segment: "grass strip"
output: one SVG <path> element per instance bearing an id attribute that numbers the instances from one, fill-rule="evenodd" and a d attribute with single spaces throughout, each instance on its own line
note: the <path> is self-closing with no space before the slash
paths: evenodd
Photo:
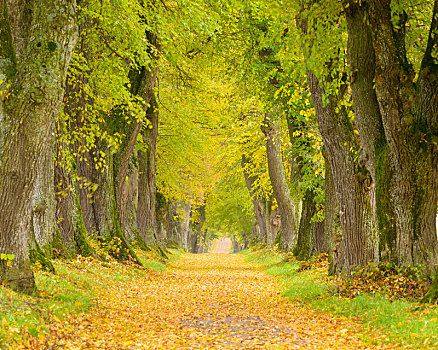
<path id="1" fill-rule="evenodd" d="M 242 252 L 246 259 L 263 266 L 267 273 L 278 277 L 280 282 L 284 288 L 284 296 L 292 301 L 302 303 L 322 312 L 338 316 L 344 316 L 359 319 L 364 328 L 364 334 L 368 329 L 380 330 L 387 334 L 387 341 L 393 343 L 400 343 L 405 348 L 421 348 L 434 349 L 438 348 L 438 305 L 426 305 L 402 299 L 392 301 L 381 294 L 364 293 L 352 298 L 341 297 L 336 293 L 337 288 L 336 279 L 328 276 L 324 269 L 311 269 L 298 272 L 300 266 L 299 262 L 284 262 L 284 256 L 274 250 L 265 249 L 256 251 L 247 250 Z M 373 344 L 373 339 L 368 339 L 366 340 Z"/>
<path id="2" fill-rule="evenodd" d="M 44 339 L 49 331 L 51 324 L 61 321 L 70 315 L 85 312 L 93 307 L 98 306 L 98 297 L 104 289 L 111 285 L 118 283 L 128 282 L 146 276 L 147 270 L 158 271 L 164 271 L 166 266 L 162 259 L 158 259 L 155 253 L 138 250 L 136 252 L 144 265 L 145 269 L 140 269 L 132 264 L 119 263 L 114 260 L 100 261 L 90 257 L 79 257 L 73 260 L 52 260 L 56 273 L 52 274 L 37 267 L 34 272 L 38 291 L 32 296 L 22 295 L 0 285 L 0 349 L 12 349 L 16 343 L 25 343 L 31 337 Z M 168 251 L 170 260 L 178 259 L 180 252 L 172 249 Z"/>

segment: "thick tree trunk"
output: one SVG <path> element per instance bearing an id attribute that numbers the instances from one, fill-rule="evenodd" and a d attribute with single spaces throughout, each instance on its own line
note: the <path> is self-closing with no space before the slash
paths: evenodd
<path id="1" fill-rule="evenodd" d="M 189 201 L 187 204 L 186 202 L 185 209 L 183 223 L 183 239 L 184 247 L 187 251 L 188 250 L 190 245 L 190 221 L 192 210 L 192 205 Z"/>
<path id="2" fill-rule="evenodd" d="M 139 169 L 139 188 L 138 199 L 137 226 L 140 234 L 148 245 L 156 243 L 157 230 L 156 209 L 156 150 L 158 130 L 158 105 L 154 96 L 150 102 L 150 106 L 147 111 L 147 117 L 149 122 L 148 127 L 143 129 L 142 134 L 146 149 L 142 149 L 138 151 Z"/>
<path id="3" fill-rule="evenodd" d="M 377 259 L 376 243 L 377 239 L 369 199 L 369 174 L 365 169 L 358 167 L 354 160 L 354 155 L 351 150 L 357 150 L 357 144 L 354 138 L 353 131 L 345 114 L 335 112 L 336 102 L 332 96 L 324 106 L 323 101 L 324 90 L 320 87 L 318 79 L 313 73 L 308 72 L 308 79 L 318 121 L 318 125 L 324 144 L 334 179 L 342 228 L 342 239 L 338 251 L 338 267 L 340 273 L 350 273 L 355 267 L 363 266 L 370 261 Z"/>
<path id="4" fill-rule="evenodd" d="M 360 141 L 362 148 L 359 159 L 362 166 L 366 166 L 370 172 L 372 181 L 370 188 L 370 198 L 375 225 L 379 232 L 380 240 L 380 249 L 384 258 L 394 256 L 395 250 L 395 216 L 390 194 L 390 190 L 393 185 L 392 176 L 393 171 L 387 156 L 387 143 L 375 89 L 374 72 L 376 65 L 371 31 L 367 14 L 367 4 L 349 1 L 345 9 L 348 31 L 348 59 L 350 67 L 351 85 L 355 114 L 355 122 L 358 126 Z"/>
<path id="5" fill-rule="evenodd" d="M 149 238 L 143 227 L 139 228 L 138 223 L 142 224 L 142 219 L 138 220 L 137 215 L 140 214 L 143 218 L 147 215 L 155 215 L 155 211 L 147 213 L 141 212 L 145 209 L 143 205 L 147 201 L 151 202 L 155 201 L 156 186 L 155 183 L 155 146 L 152 151 L 148 150 L 149 156 L 146 166 L 152 166 L 152 169 L 140 169 L 141 165 L 145 165 L 143 159 L 139 159 L 139 170 L 134 175 L 134 166 L 132 163 L 134 149 L 139 135 L 147 120 L 149 120 L 152 130 L 149 141 L 156 143 L 156 135 L 158 131 L 158 105 L 155 100 L 154 92 L 157 75 L 157 68 L 151 65 L 144 66 L 139 69 L 131 69 L 129 73 L 130 87 L 130 91 L 133 96 L 140 96 L 143 100 L 146 116 L 146 120 L 137 120 L 135 116 L 130 118 L 132 123 L 126 123 L 126 115 L 122 114 L 122 119 L 118 123 L 124 136 L 122 143 L 117 151 L 114 155 L 114 176 L 116 188 L 116 193 L 118 214 L 121 221 L 122 229 L 129 236 L 135 236 L 139 239 L 145 240 L 146 244 L 150 244 Z M 146 36 L 150 45 L 159 50 L 159 47 L 156 35 L 148 31 Z M 150 183 L 145 183 L 144 177 L 138 178 L 139 174 L 146 171 L 152 178 Z M 128 177 L 129 164 L 131 164 L 131 174 L 137 177 L 132 179 Z M 138 207 L 135 207 L 132 202 L 133 197 L 138 197 Z M 150 52 L 152 58 L 156 58 L 156 52 Z M 147 192 L 143 190 L 145 185 L 149 186 Z M 151 198 L 143 198 L 144 195 L 149 195 Z M 150 143 L 147 143 L 148 148 L 152 148 Z M 139 154 L 140 158 L 145 155 Z M 151 139 L 155 136 L 154 140 Z"/>
<path id="6" fill-rule="evenodd" d="M 123 232 L 128 236 L 135 237 L 139 231 L 137 227 L 137 209 L 132 202 L 132 198 L 138 198 L 138 172 L 133 163 L 134 149 L 139 134 L 140 134 L 144 121 L 138 121 L 135 117 L 131 117 L 130 123 L 127 123 L 125 113 L 121 112 L 117 117 L 120 121 L 118 124 L 118 132 L 122 132 L 124 135 L 122 142 L 114 156 L 114 177 L 116 188 L 117 208 Z M 144 66 L 141 71 L 135 73 L 131 72 L 130 77 L 133 95 L 138 95 L 143 98 L 145 105 L 145 113 L 150 112 L 149 104 L 151 100 L 155 83 L 156 72 L 148 72 Z M 144 185 L 140 180 L 140 187 Z M 132 177 L 127 176 L 129 171 Z M 141 168 L 140 171 L 145 171 Z"/>
<path id="7" fill-rule="evenodd" d="M 282 249 L 291 250 L 295 245 L 298 233 L 298 219 L 299 205 L 295 199 L 291 196 L 285 173 L 282 157 L 281 148 L 281 142 L 276 125 L 269 119 L 267 114 L 262 125 L 262 130 L 267 138 L 267 155 L 269 175 L 273 189 L 274 197 L 275 197 L 279 208 L 281 219 L 281 240 L 280 245 Z"/>
<path id="8" fill-rule="evenodd" d="M 434 143 L 438 130 L 438 64 L 432 56 L 438 42 L 438 0 L 434 4 L 431 27 L 425 54 L 423 58 L 417 82 L 414 83 L 415 73 L 407 58 L 405 46 L 405 36 L 407 16 L 406 12 L 398 12 L 393 19 L 390 1 L 369 1 L 369 15 L 376 61 L 375 81 L 377 97 L 388 146 L 388 157 L 394 169 L 392 195 L 393 204 L 396 220 L 396 250 L 399 263 L 404 265 L 413 264 L 421 264 L 433 269 L 438 260 L 438 252 L 435 220 L 438 196 L 438 158 Z"/>
<path id="9" fill-rule="evenodd" d="M 64 122 L 58 118 L 56 136 L 57 140 L 56 145 L 55 175 L 54 182 L 56 197 L 56 211 L 55 215 L 60 237 L 63 242 L 58 242 L 54 248 L 58 250 L 57 254 L 66 257 L 73 257 L 77 254 L 84 256 L 88 256 L 92 254 L 92 250 L 87 241 L 87 232 L 84 222 L 79 197 L 76 179 L 76 168 L 70 159 L 71 151 L 68 144 L 62 140 L 62 136 L 65 132 L 64 127 Z"/>
<path id="10" fill-rule="evenodd" d="M 76 160 L 78 180 L 78 192 L 84 221 L 86 229 L 89 234 L 100 236 L 106 239 L 110 239 L 115 229 L 119 224 L 114 214 L 116 210 L 115 206 L 112 167 L 112 156 L 105 140 L 96 140 L 96 144 L 93 149 L 77 156 Z M 106 167 L 95 169 L 94 157 L 102 157 L 100 151 L 105 153 L 103 157 L 105 161 Z M 88 182 L 96 185 L 94 191 L 84 184 Z"/>
<path id="11" fill-rule="evenodd" d="M 0 136 L 0 213 L 0 252 L 14 254 L 13 267 L 8 267 L 4 261 L 0 261 L 0 280 L 8 281 L 12 288 L 26 292 L 34 290 L 34 278 L 30 268 L 28 247 L 31 224 L 32 196 L 35 192 L 35 182 L 38 176 L 38 159 L 47 157 L 50 152 L 50 132 L 60 109 L 63 95 L 65 78 L 71 55 L 77 36 L 75 21 L 76 2 L 63 0 L 35 0 L 31 12 L 28 2 L 17 3 L 13 1 L 0 0 L 0 27 L 2 39 L 0 43 L 0 75 L 7 89 L 1 99 L 0 112 L 1 131 Z"/>
<path id="12" fill-rule="evenodd" d="M 316 212 L 316 206 L 314 201 L 315 195 L 312 191 L 308 190 L 305 194 L 303 199 L 303 203 L 299 227 L 298 234 L 297 242 L 293 250 L 293 254 L 300 260 L 308 260 L 310 257 L 314 249 L 313 246 L 314 242 L 313 241 L 313 226 L 311 220 Z"/>
<path id="13" fill-rule="evenodd" d="M 167 207 L 166 230 L 166 239 L 169 247 L 182 247 L 183 245 L 182 222 L 183 221 L 178 219 L 177 204 L 172 200 L 167 199 Z"/>
<path id="14" fill-rule="evenodd" d="M 251 198 L 255 215 L 256 221 L 258 228 L 258 235 L 254 238 L 260 243 L 268 243 L 268 226 L 269 224 L 267 216 L 265 212 L 266 203 L 266 198 L 262 198 L 260 195 L 256 194 L 255 184 L 257 180 L 256 176 L 251 176 L 246 169 L 246 165 L 250 162 L 244 154 L 242 157 L 242 168 L 247 188 Z M 272 244 L 272 242 L 269 243 Z"/>
<path id="15" fill-rule="evenodd" d="M 33 232 L 36 242 L 48 256 L 52 256 L 52 244 L 55 236 L 56 228 L 56 205 L 54 181 L 54 138 L 50 136 L 48 141 L 49 145 L 47 152 L 40 157 L 38 167 L 33 196 L 33 201 L 32 205 L 33 209 L 32 216 L 32 224 Z M 50 134 L 52 134 L 54 130 L 50 130 Z"/>
<path id="16" fill-rule="evenodd" d="M 205 204 L 203 204 L 196 209 L 196 213 L 195 220 L 193 224 L 193 243 L 191 248 L 191 252 L 194 253 L 198 253 L 203 243 L 203 239 L 205 236 L 205 230 L 203 227 L 206 219 Z"/>
<path id="17" fill-rule="evenodd" d="M 166 246 L 167 240 L 167 227 L 169 210 L 168 209 L 169 203 L 164 196 L 158 192 L 156 202 L 156 213 L 155 213 L 157 225 L 156 235 L 155 239 L 155 243 L 159 246 Z"/>
<path id="18" fill-rule="evenodd" d="M 353 269 L 378 259 L 377 238 L 375 227 L 372 217 L 372 211 L 369 192 L 371 181 L 370 173 L 366 168 L 355 161 L 355 156 L 359 150 L 359 146 L 355 138 L 352 127 L 344 107 L 338 106 L 343 97 L 343 86 L 337 94 L 326 94 L 324 84 L 331 81 L 331 76 L 321 77 L 327 81 L 320 81 L 313 71 L 307 70 L 307 77 L 317 118 L 319 128 L 326 152 L 327 159 L 332 170 L 336 191 L 342 228 L 342 239 L 337 250 L 337 263 L 333 265 L 335 273 L 342 273 L 349 274 Z M 305 41 L 308 33 L 307 21 L 305 18 L 298 21 Z M 304 53 L 306 62 L 312 59 L 310 51 Z M 327 98 L 323 101 L 324 95 Z M 316 43 L 311 42 L 311 46 Z"/>
<path id="19" fill-rule="evenodd" d="M 339 214 L 339 207 L 337 199 L 333 173 L 326 152 L 323 150 L 323 154 L 325 161 L 325 181 L 324 185 L 325 197 L 324 208 L 325 214 L 324 223 L 324 246 L 329 255 L 330 266 L 329 273 L 334 274 L 336 270 L 337 272 L 343 269 L 338 267 L 340 262 L 344 260 L 340 255 L 343 251 L 339 251 L 339 245 L 342 240 L 342 232 Z"/>

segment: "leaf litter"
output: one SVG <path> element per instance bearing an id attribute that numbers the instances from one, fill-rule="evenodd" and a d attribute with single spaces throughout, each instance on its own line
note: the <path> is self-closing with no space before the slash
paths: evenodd
<path id="1" fill-rule="evenodd" d="M 385 344 L 385 335 L 365 333 L 359 322 L 351 319 L 336 317 L 316 312 L 298 303 L 293 303 L 284 298 L 276 278 L 265 273 L 260 266 L 244 260 L 240 255 L 206 254 L 182 254 L 180 259 L 170 263 L 167 270 L 158 272 L 146 271 L 135 279 L 121 282 L 109 282 L 101 290 L 96 306 L 90 312 L 71 316 L 62 322 L 55 323 L 51 328 L 50 335 L 44 339 L 35 338 L 15 348 L 22 349 L 211 349 L 394 349 L 402 347 L 393 344 L 373 345 L 364 341 L 365 337 Z"/>

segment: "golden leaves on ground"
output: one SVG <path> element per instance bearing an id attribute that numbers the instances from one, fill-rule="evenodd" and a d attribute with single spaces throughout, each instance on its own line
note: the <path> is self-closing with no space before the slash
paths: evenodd
<path id="1" fill-rule="evenodd" d="M 97 307 L 90 313 L 70 317 L 66 322 L 61 322 L 52 327 L 52 338 L 48 339 L 52 348 L 73 349 L 296 349 L 359 349 L 376 348 L 362 342 L 359 325 L 351 321 L 317 313 L 283 298 L 275 278 L 264 273 L 258 265 L 244 261 L 240 255 L 206 254 L 182 254 L 181 259 L 171 263 L 168 271 L 151 273 L 145 271 L 145 275 L 129 281 L 108 283 L 99 298 Z M 36 344 L 27 349 L 38 349 Z"/>

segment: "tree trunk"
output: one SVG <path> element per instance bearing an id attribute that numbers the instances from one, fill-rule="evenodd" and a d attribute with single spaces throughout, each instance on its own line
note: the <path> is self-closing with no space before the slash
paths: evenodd
<path id="1" fill-rule="evenodd" d="M 157 233 L 156 206 L 156 150 L 158 130 L 158 105 L 154 96 L 150 102 L 150 106 L 147 111 L 147 117 L 149 121 L 148 127 L 142 131 L 143 141 L 147 147 L 138 151 L 139 169 L 139 188 L 138 199 L 137 226 L 140 234 L 148 245 L 154 244 L 156 239 Z"/>
<path id="2" fill-rule="evenodd" d="M 166 232 L 166 238 L 169 247 L 175 248 L 179 247 L 179 248 L 183 246 L 183 237 L 181 228 L 182 226 L 182 221 L 178 220 L 177 205 L 172 199 L 172 201 L 168 199 L 167 202 L 167 209 Z"/>
<path id="3" fill-rule="evenodd" d="M 84 125 L 89 118 L 87 105 L 92 105 L 93 101 L 86 92 L 91 72 L 93 52 L 87 36 L 83 35 L 90 26 L 90 20 L 86 19 L 79 24 L 79 31 L 80 35 L 76 46 L 75 52 L 87 61 L 83 68 L 72 67 L 72 72 L 68 75 L 64 97 L 63 110 L 57 119 L 56 132 L 55 186 L 56 190 L 56 220 L 60 235 L 64 244 L 63 251 L 58 253 L 62 255 L 72 257 L 78 254 L 86 257 L 94 252 L 88 243 L 88 233 L 98 233 L 98 226 L 95 222 L 93 207 L 90 197 L 93 193 L 83 183 L 95 181 L 95 174 L 96 170 L 92 162 L 93 158 L 86 141 L 86 137 L 83 133 Z"/>
<path id="4" fill-rule="evenodd" d="M 362 147 L 359 160 L 362 166 L 366 166 L 370 172 L 372 181 L 370 188 L 370 198 L 375 225 L 379 232 L 381 256 L 391 258 L 395 253 L 395 216 L 390 191 L 393 185 L 392 168 L 387 156 L 387 143 L 375 89 L 375 81 L 374 81 L 376 62 L 373 45 L 372 35 L 367 14 L 367 4 L 349 1 L 345 9 L 348 32 L 348 59 L 350 67 L 351 85 L 355 116 L 355 122 L 358 126 L 360 141 Z"/>
<path id="5" fill-rule="evenodd" d="M 57 254 L 66 257 L 73 257 L 77 254 L 84 256 L 88 256 L 92 254 L 92 250 L 87 241 L 87 231 L 84 223 L 77 186 L 76 177 L 76 168 L 70 159 L 71 153 L 68 143 L 64 142 L 62 135 L 67 131 L 63 129 L 65 124 L 58 116 L 56 136 L 57 140 L 56 145 L 55 175 L 54 180 L 56 199 L 56 214 L 55 214 L 57 225 L 62 242 L 58 242 L 54 248 L 57 250 Z"/>
<path id="6" fill-rule="evenodd" d="M 326 153 L 324 149 L 323 154 L 325 161 L 325 180 L 324 187 L 325 197 L 324 208 L 325 214 L 323 226 L 324 226 L 324 246 L 329 255 L 330 266 L 329 269 L 329 274 L 334 274 L 336 270 L 337 272 L 343 269 L 338 267 L 340 262 L 344 260 L 342 256 L 340 256 L 339 245 L 342 240 L 342 232 L 339 214 L 339 207 L 337 199 L 333 173 Z"/>
<path id="7" fill-rule="evenodd" d="M 168 210 L 168 206 L 169 204 L 165 197 L 161 193 L 157 193 L 156 202 L 156 212 L 155 214 L 157 226 L 155 242 L 158 246 L 166 246 L 167 240 L 167 232 Z"/>
<path id="8" fill-rule="evenodd" d="M 32 224 L 33 232 L 36 242 L 48 256 L 52 256 L 52 244 L 55 236 L 56 228 L 56 205 L 54 181 L 54 138 L 50 136 L 48 141 L 49 145 L 47 152 L 40 157 L 38 167 L 33 196 L 33 201 L 32 205 L 33 209 L 32 216 Z M 54 130 L 50 130 L 50 134 L 52 135 Z"/>
<path id="9" fill-rule="evenodd" d="M 187 251 L 188 250 L 190 245 L 190 221 L 192 210 L 192 205 L 189 201 L 186 205 L 185 216 L 184 214 L 183 225 L 183 237 L 184 247 Z"/>
<path id="10" fill-rule="evenodd" d="M 252 202 L 255 215 L 256 221 L 258 228 L 258 236 L 255 237 L 259 243 L 268 243 L 268 226 L 269 224 L 267 216 L 265 212 L 265 206 L 266 198 L 262 198 L 260 195 L 256 194 L 255 184 L 257 180 L 256 176 L 251 176 L 246 169 L 246 164 L 250 163 L 245 155 L 242 155 L 242 167 L 245 180 L 247 188 L 249 192 Z"/>
<path id="11" fill-rule="evenodd" d="M 0 261 L 0 280 L 9 282 L 12 288 L 25 292 L 31 292 L 34 288 L 34 280 L 29 261 L 29 233 L 31 226 L 32 196 L 35 192 L 35 182 L 38 176 L 38 159 L 48 157 L 52 143 L 50 132 L 60 109 L 63 95 L 65 78 L 71 55 L 77 36 L 75 21 L 76 2 L 63 0 L 35 0 L 31 11 L 28 2 L 17 3 L 12 1 L 0 0 L 0 27 L 2 39 L 0 43 L 0 76 L 8 90 L 1 98 L 0 113 L 1 132 L 0 137 L 0 212 L 0 252 L 14 254 L 13 267 L 8 267 L 4 261 Z"/>
<path id="12" fill-rule="evenodd" d="M 155 165 L 155 148 L 152 142 L 156 144 L 156 140 L 158 129 L 158 105 L 155 99 L 154 92 L 157 75 L 157 68 L 152 65 L 148 65 L 136 69 L 132 68 L 129 73 L 130 91 L 133 96 L 140 96 L 143 100 L 146 116 L 146 120 L 137 120 L 135 116 L 130 116 L 131 123 L 126 123 L 126 113 L 121 114 L 122 119 L 117 122 L 123 134 L 125 135 L 119 148 L 114 155 L 114 176 L 116 188 L 116 193 L 118 214 L 121 221 L 123 232 L 127 232 L 128 235 L 139 236 L 138 239 L 144 239 L 146 244 L 150 244 L 150 237 L 143 227 L 139 228 L 138 223 L 142 224 L 142 219 L 138 220 L 137 216 L 139 212 L 143 219 L 147 215 L 155 215 L 155 211 L 147 213 L 143 212 L 144 209 L 154 209 L 152 208 L 145 208 L 143 204 L 149 204 L 155 201 L 156 186 L 155 183 L 156 170 Z M 152 169 L 140 169 L 140 165 L 144 165 L 144 159 L 139 159 L 139 173 L 130 172 L 134 176 L 146 172 L 154 179 L 147 179 L 151 182 L 146 183 L 144 177 L 141 178 L 131 179 L 127 176 L 130 162 L 132 164 L 133 151 L 140 133 L 147 120 L 152 126 L 151 134 L 147 144 L 148 150 L 147 166 L 152 166 Z M 156 35 L 149 31 L 146 34 L 149 45 L 159 50 L 159 46 Z M 132 205 L 132 197 L 137 197 L 139 204 L 137 208 Z M 149 51 L 151 57 L 156 59 L 156 52 Z M 144 195 L 149 195 L 149 198 L 143 198 Z M 145 157 L 141 153 L 139 157 Z M 134 189 L 136 193 L 131 193 Z M 148 186 L 147 190 L 144 186 Z"/>
<path id="13" fill-rule="evenodd" d="M 357 151 L 357 144 L 354 138 L 353 131 L 348 121 L 346 113 L 335 113 L 336 102 L 332 96 L 324 107 L 323 100 L 324 90 L 320 87 L 318 79 L 313 73 L 308 72 L 308 79 L 318 121 L 318 125 L 324 144 L 334 179 L 339 208 L 339 212 L 342 226 L 342 239 L 338 252 L 339 273 L 350 273 L 355 267 L 363 266 L 370 261 L 377 259 L 375 247 L 377 238 L 372 216 L 368 190 L 369 180 L 368 172 L 362 168 L 356 166 L 352 149 Z"/>
<path id="14" fill-rule="evenodd" d="M 291 250 L 294 246 L 297 240 L 298 230 L 297 216 L 299 211 L 299 208 L 296 202 L 291 195 L 286 178 L 282 157 L 281 148 L 281 142 L 277 128 L 277 127 L 269 118 L 267 114 L 262 125 L 262 130 L 267 138 L 267 155 L 269 175 L 273 189 L 274 196 L 276 199 L 279 209 L 281 220 L 281 240 L 280 245 L 282 249 Z"/>
<path id="15" fill-rule="evenodd" d="M 194 253 L 198 253 L 199 247 L 201 247 L 203 243 L 203 239 L 205 230 L 203 228 L 206 219 L 205 204 L 203 204 L 196 209 L 196 214 L 193 226 L 194 226 L 193 233 L 194 238 L 193 239 L 193 244 L 191 248 L 191 252 Z"/>
<path id="16" fill-rule="evenodd" d="M 334 272 L 348 274 L 357 267 L 363 266 L 369 262 L 378 259 L 378 253 L 376 249 L 377 236 L 372 216 L 369 191 L 371 180 L 369 171 L 354 160 L 358 152 L 359 147 L 346 111 L 344 107 L 337 105 L 344 97 L 345 86 L 341 86 L 337 94 L 326 94 L 324 84 L 331 82 L 331 76 L 323 76 L 321 82 L 313 71 L 307 70 L 307 79 L 309 84 L 319 128 L 326 152 L 327 159 L 332 170 L 336 191 L 342 228 L 342 239 L 337 250 L 337 264 L 334 264 Z M 306 18 L 298 20 L 303 36 L 303 40 L 307 40 L 308 26 Z M 311 53 L 305 52 L 306 63 L 312 59 Z M 316 43 L 312 42 L 310 46 Z"/>
<path id="17" fill-rule="evenodd" d="M 299 227 L 298 234 L 297 242 L 293 250 L 293 254 L 300 260 L 308 260 L 313 252 L 313 226 L 311 220 L 316 212 L 316 206 L 314 202 L 315 195 L 311 190 L 307 190 L 304 196 L 302 209 Z"/>
<path id="18" fill-rule="evenodd" d="M 416 84 L 414 70 L 407 58 L 405 46 L 405 37 L 407 16 L 406 12 L 398 11 L 393 16 L 389 0 L 384 1 L 370 1 L 368 11 L 372 32 L 373 46 L 376 58 L 375 83 L 378 103 L 388 145 L 388 157 L 394 170 L 393 178 L 392 199 L 396 221 L 396 247 L 398 262 L 403 265 L 414 264 L 427 265 L 432 271 L 438 260 L 437 240 L 435 221 L 438 197 L 438 159 L 435 144 L 438 131 L 438 64 L 433 56 L 438 42 L 438 1 L 435 0 L 428 41 Z"/>

